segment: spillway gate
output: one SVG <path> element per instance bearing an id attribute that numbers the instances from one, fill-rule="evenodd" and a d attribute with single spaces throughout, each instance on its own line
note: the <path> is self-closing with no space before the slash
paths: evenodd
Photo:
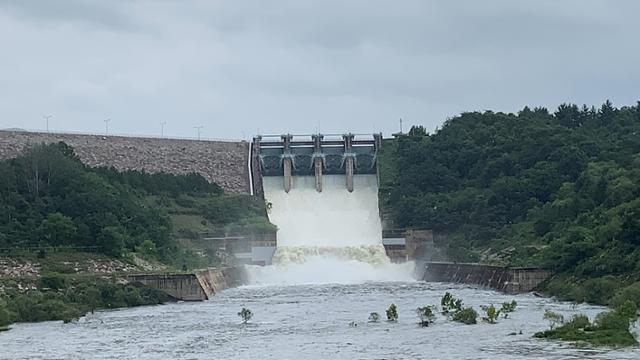
<path id="1" fill-rule="evenodd" d="M 318 192 L 322 192 L 323 182 L 323 175 L 345 175 L 345 185 L 349 193 L 353 191 L 353 176 L 359 174 L 377 174 L 377 155 L 382 146 L 382 134 L 329 134 L 295 135 L 290 134 L 257 136 L 253 139 L 251 154 L 252 184 L 255 193 L 262 193 L 261 177 L 278 176 L 283 178 L 283 190 L 287 193 L 292 189 L 292 176 L 315 176 L 315 187 Z"/>

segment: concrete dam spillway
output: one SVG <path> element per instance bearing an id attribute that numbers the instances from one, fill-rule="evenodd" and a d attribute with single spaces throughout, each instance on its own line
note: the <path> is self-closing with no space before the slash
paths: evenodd
<path id="1" fill-rule="evenodd" d="M 311 141 L 284 134 L 279 141 L 254 140 L 254 145 L 260 165 L 261 187 L 265 200 L 269 205 L 269 220 L 278 227 L 278 239 L 272 266 L 252 267 L 249 272 L 254 283 L 345 283 L 382 280 L 410 280 L 414 263 L 392 264 L 386 254 L 382 241 L 382 229 L 378 206 L 377 152 L 382 143 L 377 135 L 363 140 L 349 134 L 336 139 L 327 139 L 322 135 L 314 135 Z"/>
<path id="2" fill-rule="evenodd" d="M 380 264 L 388 261 L 381 239 L 382 230 L 378 210 L 377 180 L 375 175 L 354 175 L 354 191 L 347 192 L 344 182 L 344 176 L 327 174 L 323 180 L 323 192 L 316 191 L 314 184 L 314 177 L 304 176 L 292 178 L 292 189 L 288 194 L 282 190 L 282 180 L 276 177 L 266 178 L 264 182 L 265 197 L 271 204 L 269 219 L 278 226 L 278 244 L 274 259 L 275 263 L 303 262 L 307 256 L 326 255 L 348 258 L 369 263 Z"/>

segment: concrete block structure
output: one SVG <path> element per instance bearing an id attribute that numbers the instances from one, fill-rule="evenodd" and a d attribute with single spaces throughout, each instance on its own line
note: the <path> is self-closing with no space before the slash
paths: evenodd
<path id="1" fill-rule="evenodd" d="M 345 175 L 345 186 L 349 192 L 353 192 L 353 176 L 357 174 L 377 174 L 377 154 L 382 145 L 382 134 L 364 135 L 347 134 L 341 135 L 327 135 L 323 134 L 305 135 L 296 135 L 287 134 L 278 136 L 270 135 L 259 136 L 253 139 L 251 154 L 251 179 L 252 193 L 263 196 L 261 179 L 265 176 L 278 176 L 283 177 L 283 190 L 288 193 L 291 189 L 292 176 L 315 176 L 316 191 L 322 192 L 323 186 L 323 175 L 330 175 L 341 174 Z"/>

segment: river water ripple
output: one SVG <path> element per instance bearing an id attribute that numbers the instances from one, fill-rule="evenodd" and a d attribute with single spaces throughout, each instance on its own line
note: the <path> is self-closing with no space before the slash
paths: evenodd
<path id="1" fill-rule="evenodd" d="M 455 284 L 414 282 L 410 283 L 372 283 L 349 285 L 249 286 L 223 291 L 210 301 L 195 303 L 176 303 L 167 305 L 97 312 L 73 323 L 51 322 L 14 325 L 12 330 L 0 334 L 0 359 L 296 359 L 636 359 L 640 359 L 639 348 L 623 350 L 578 348 L 566 343 L 533 339 L 532 334 L 549 326 L 541 317 L 546 308 L 568 316 L 580 312 L 593 316 L 604 309 L 595 306 L 561 303 L 527 294 L 512 296 L 493 291 Z M 495 325 L 481 323 L 471 326 L 450 322 L 440 315 L 432 327 L 418 328 L 414 308 L 437 303 L 447 290 L 479 310 L 479 305 L 517 300 L 518 310 Z M 377 311 L 383 318 L 386 307 L 393 302 L 398 306 L 399 323 L 367 323 L 369 312 Z M 244 306 L 250 308 L 255 314 L 249 325 L 242 325 L 236 313 Z M 354 320 L 358 326 L 348 326 Z M 523 335 L 508 335 L 520 331 Z"/>

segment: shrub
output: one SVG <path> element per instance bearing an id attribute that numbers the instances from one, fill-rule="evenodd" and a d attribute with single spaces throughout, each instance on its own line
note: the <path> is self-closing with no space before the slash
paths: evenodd
<path id="1" fill-rule="evenodd" d="M 146 239 L 139 245 L 135 248 L 136 252 L 139 254 L 144 258 L 148 260 L 151 259 L 156 259 L 158 254 L 156 246 L 156 244 L 151 241 L 152 240 Z"/>
<path id="2" fill-rule="evenodd" d="M 396 305 L 392 303 L 388 308 L 386 311 L 387 320 L 391 322 L 393 322 L 397 321 L 398 317 L 397 309 Z"/>
<path id="3" fill-rule="evenodd" d="M 543 317 L 545 321 L 546 319 L 549 323 L 550 330 L 553 330 L 557 325 L 565 323 L 564 322 L 564 316 L 558 313 L 549 310 L 545 310 Z"/>
<path id="4" fill-rule="evenodd" d="M 604 330 L 628 330 L 630 321 L 637 319 L 637 307 L 632 301 L 628 301 L 614 309 L 616 310 L 599 314 L 596 318 L 595 323 L 598 328 Z"/>
<path id="5" fill-rule="evenodd" d="M 500 311 L 505 319 L 507 318 L 509 313 L 514 312 L 517 306 L 517 302 L 514 300 L 510 301 L 512 302 L 506 302 L 502 303 L 502 305 Z"/>
<path id="6" fill-rule="evenodd" d="M 607 305 L 612 294 L 614 294 L 616 290 L 620 288 L 620 283 L 621 282 L 612 277 L 609 276 L 605 277 L 590 279 L 584 282 L 582 286 L 585 302 L 602 305 Z"/>
<path id="7" fill-rule="evenodd" d="M 64 277 L 54 273 L 49 273 L 40 277 L 39 281 L 40 287 L 44 288 L 48 288 L 56 290 L 66 288 L 66 280 Z"/>
<path id="8" fill-rule="evenodd" d="M 248 309 L 243 307 L 241 311 L 237 313 L 242 319 L 243 323 L 245 324 L 251 319 L 253 315 L 252 311 Z"/>
<path id="9" fill-rule="evenodd" d="M 586 315 L 582 314 L 577 314 L 572 316 L 570 320 L 563 325 L 564 328 L 577 330 L 588 328 L 591 326 L 589 319 Z"/>
<path id="10" fill-rule="evenodd" d="M 368 319 L 369 322 L 373 322 L 374 323 L 379 321 L 380 317 L 380 315 L 376 312 L 371 312 Z"/>
<path id="11" fill-rule="evenodd" d="M 458 299 L 454 297 L 451 293 L 447 292 L 444 295 L 441 300 L 442 312 L 445 316 L 446 315 L 452 312 L 460 311 L 462 308 L 463 304 L 461 299 Z"/>
<path id="12" fill-rule="evenodd" d="M 500 310 L 497 310 L 493 304 L 492 304 L 488 306 L 483 306 L 481 307 L 483 311 L 484 311 L 486 316 L 485 315 L 482 319 L 486 322 L 487 322 L 491 324 L 495 324 L 500 314 Z"/>
<path id="13" fill-rule="evenodd" d="M 455 321 L 460 322 L 467 325 L 476 324 L 477 322 L 478 313 L 471 307 L 467 307 L 455 312 L 452 317 L 452 320 Z"/>
<path id="14" fill-rule="evenodd" d="M 7 305 L 5 301 L 1 299 L 0 300 L 0 328 L 4 327 L 11 324 L 11 316 L 8 309 L 7 310 Z"/>
<path id="15" fill-rule="evenodd" d="M 416 312 L 420 320 L 418 324 L 421 326 L 426 327 L 428 326 L 435 321 L 435 315 L 433 311 L 433 306 L 426 306 L 424 307 L 420 307 L 416 309 Z"/>
<path id="16" fill-rule="evenodd" d="M 610 299 L 609 304 L 610 305 L 615 307 L 619 306 L 623 304 L 628 300 L 634 302 L 637 307 L 640 307 L 640 282 L 636 282 L 631 285 L 624 288 L 620 290 Z"/>

